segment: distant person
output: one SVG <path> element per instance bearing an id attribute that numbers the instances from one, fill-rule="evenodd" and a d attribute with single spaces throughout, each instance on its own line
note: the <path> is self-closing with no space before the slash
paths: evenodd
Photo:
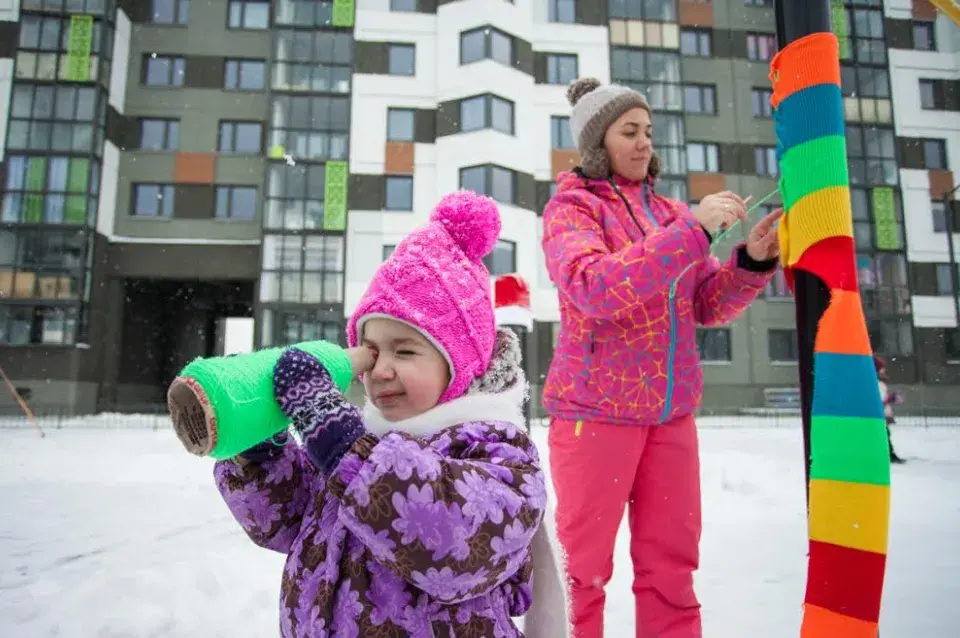
<path id="1" fill-rule="evenodd" d="M 886 368 L 885 362 L 881 357 L 874 355 L 874 361 L 877 373 L 880 393 L 883 403 L 890 457 L 890 462 L 900 464 L 905 463 L 905 460 L 896 454 L 892 441 L 890 426 L 896 423 L 893 407 L 894 404 L 902 403 L 903 399 L 902 394 L 890 390 L 888 384 L 889 379 Z"/>
<path id="2" fill-rule="evenodd" d="M 751 229 L 746 242 L 736 246 L 725 265 L 710 255 L 710 243 L 723 228 L 746 217 L 746 201 L 729 190 L 706 196 L 692 213 L 686 204 L 663 197 L 654 190 L 662 163 L 654 152 L 652 110 L 642 93 L 587 77 L 571 83 L 567 95 L 572 106 L 571 127 L 582 165 L 557 177 L 557 191 L 545 207 L 543 247 L 550 276 L 559 291 L 561 329 L 544 390 L 544 405 L 551 418 L 548 438 L 552 479 L 558 500 L 558 536 L 568 555 L 573 621 L 577 638 L 603 637 L 604 589 L 612 575 L 614 542 L 628 503 L 637 637 L 696 638 L 702 636 L 700 608 L 692 577 L 698 566 L 701 529 L 700 468 L 695 414 L 701 399 L 702 380 L 697 347 L 696 327 L 731 323 L 761 293 L 776 271 L 779 248 L 776 222 L 782 212 L 772 212 Z M 623 637 L 622 628 L 612 628 L 606 635 Z"/>

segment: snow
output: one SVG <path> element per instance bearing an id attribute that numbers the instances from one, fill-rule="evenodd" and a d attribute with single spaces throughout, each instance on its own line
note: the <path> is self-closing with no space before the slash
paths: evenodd
<path id="1" fill-rule="evenodd" d="M 113 415 L 45 424 L 45 438 L 28 426 L 0 428 L 0 550 L 0 636 L 79 638 L 259 637 L 277 635 L 277 602 L 283 557 L 252 545 L 233 521 L 213 486 L 210 460 L 187 455 L 163 418 Z M 721 419 L 705 420 L 701 430 L 704 525 L 701 569 L 696 577 L 707 637 L 718 638 L 749 636 L 798 636 L 806 572 L 806 536 L 800 427 L 782 421 L 774 428 Z M 892 523 L 881 633 L 886 638 L 902 636 L 953 637 L 960 628 L 960 536 L 960 427 L 899 427 L 893 433 L 898 450 L 909 458 L 908 464 L 894 467 Z M 617 543 L 615 576 L 607 589 L 607 636 L 633 636 L 633 615 L 627 529 L 623 527 Z M 546 427 L 532 428 L 546 457 Z"/>

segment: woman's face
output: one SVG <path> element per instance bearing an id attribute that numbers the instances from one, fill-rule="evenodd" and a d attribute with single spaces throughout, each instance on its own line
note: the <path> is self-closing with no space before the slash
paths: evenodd
<path id="1" fill-rule="evenodd" d="M 653 151 L 652 140 L 652 128 L 650 114 L 647 110 L 637 107 L 625 113 L 609 127 L 604 138 L 604 144 L 613 172 L 631 181 L 640 181 L 646 177 Z"/>

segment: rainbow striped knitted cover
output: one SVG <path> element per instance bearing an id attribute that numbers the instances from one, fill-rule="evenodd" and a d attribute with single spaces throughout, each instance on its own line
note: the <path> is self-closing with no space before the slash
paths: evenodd
<path id="1" fill-rule="evenodd" d="M 831 33 L 815 33 L 791 43 L 772 60 L 773 104 L 781 175 L 780 188 L 786 213 L 780 226 L 781 259 L 791 287 L 795 268 L 817 275 L 831 291 L 830 302 L 818 325 L 815 338 L 811 424 L 811 464 L 809 494 L 809 564 L 801 638 L 875 638 L 877 634 L 887 550 L 890 497 L 890 466 L 883 408 L 858 287 L 855 258 L 837 38 Z"/>

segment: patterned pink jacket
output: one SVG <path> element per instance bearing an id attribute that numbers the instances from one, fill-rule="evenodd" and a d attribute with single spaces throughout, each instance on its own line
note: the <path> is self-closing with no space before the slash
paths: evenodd
<path id="1" fill-rule="evenodd" d="M 621 424 L 658 424 L 694 412 L 700 405 L 702 381 L 696 338 L 696 325 L 712 326 L 730 323 L 758 296 L 775 272 L 776 262 L 756 262 L 747 256 L 743 243 L 735 248 L 729 261 L 722 265 L 709 252 L 710 239 L 684 204 L 655 194 L 652 179 L 639 183 L 616 177 L 610 180 L 588 179 L 576 170 L 558 176 L 558 190 L 545 208 L 543 245 L 548 271 L 559 292 L 561 329 L 544 390 L 544 407 L 553 417 Z"/>

